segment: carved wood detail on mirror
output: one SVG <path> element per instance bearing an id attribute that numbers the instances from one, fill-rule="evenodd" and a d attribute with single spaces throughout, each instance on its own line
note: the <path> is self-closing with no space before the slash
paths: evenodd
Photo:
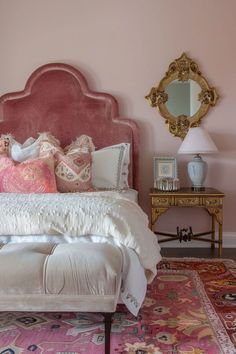
<path id="1" fill-rule="evenodd" d="M 169 127 L 169 131 L 174 135 L 183 139 L 187 133 L 189 128 L 198 126 L 200 124 L 201 120 L 207 113 L 211 106 L 215 105 L 218 98 L 219 97 L 214 87 L 210 87 L 206 79 L 202 75 L 196 63 L 184 53 L 179 58 L 175 60 L 170 64 L 168 69 L 158 86 L 152 87 L 148 95 L 145 97 L 149 102 L 152 107 L 158 108 L 160 113 L 165 119 Z"/>

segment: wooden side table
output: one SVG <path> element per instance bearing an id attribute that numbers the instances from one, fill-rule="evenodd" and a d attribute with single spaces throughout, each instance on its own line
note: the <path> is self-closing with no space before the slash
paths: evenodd
<path id="1" fill-rule="evenodd" d="M 207 188 L 203 191 L 192 191 L 191 188 L 183 188 L 177 191 L 161 191 L 154 188 L 150 190 L 149 196 L 151 201 L 151 215 L 150 226 L 155 233 L 167 237 L 164 239 L 159 241 L 159 243 L 175 240 L 185 241 L 198 240 L 211 243 L 211 248 L 215 249 L 215 244 L 219 244 L 218 254 L 220 258 L 222 255 L 222 245 L 223 207 L 223 203 L 224 193 L 212 188 Z M 212 226 L 210 231 L 200 233 L 193 235 L 191 227 L 187 233 L 186 229 L 179 230 L 177 227 L 177 234 L 172 234 L 163 232 L 155 231 L 155 224 L 160 216 L 172 207 L 177 207 L 204 208 L 211 215 L 212 221 Z M 215 238 L 216 234 L 215 221 L 218 225 L 218 239 Z M 201 236 L 211 235 L 210 239 Z M 184 230 L 184 235 L 182 232 Z"/>

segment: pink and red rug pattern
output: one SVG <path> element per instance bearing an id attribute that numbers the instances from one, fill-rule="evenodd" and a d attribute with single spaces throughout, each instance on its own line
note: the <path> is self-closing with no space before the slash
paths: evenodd
<path id="1" fill-rule="evenodd" d="M 143 305 L 138 318 L 133 317 L 123 306 L 119 307 L 113 322 L 111 340 L 111 354 L 126 354 L 206 354 L 236 354 L 236 265 L 234 261 L 228 260 L 176 259 L 165 259 L 159 264 L 157 276 L 149 288 Z M 0 354 L 27 354 L 31 353 L 64 354 L 104 354 L 104 338 L 103 317 L 97 314 L 79 313 L 8 313 L 0 313 Z"/>

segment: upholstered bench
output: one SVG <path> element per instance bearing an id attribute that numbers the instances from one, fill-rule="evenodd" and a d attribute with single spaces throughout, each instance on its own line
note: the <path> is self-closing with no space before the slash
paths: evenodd
<path id="1" fill-rule="evenodd" d="M 121 283 L 122 259 L 122 255 L 119 249 L 111 245 L 103 243 L 76 243 L 64 244 L 36 243 L 19 243 L 13 244 L 9 244 L 1 245 L 0 254 L 0 267 L 1 271 L 0 282 L 0 310 L 9 311 L 25 310 L 38 311 L 89 311 L 94 312 L 98 311 L 111 312 L 115 311 Z"/>
<path id="2" fill-rule="evenodd" d="M 44 243 L 12 243 L 0 245 L 0 267 L 1 271 L 0 280 L 0 311 L 81 311 L 111 313 L 115 311 L 119 295 L 121 282 L 122 270 L 122 254 L 120 249 L 109 244 L 103 243 L 81 243 L 56 244 Z M 105 321 L 106 343 L 106 353 L 109 353 L 111 317 L 107 316 L 108 320 L 107 325 Z"/>

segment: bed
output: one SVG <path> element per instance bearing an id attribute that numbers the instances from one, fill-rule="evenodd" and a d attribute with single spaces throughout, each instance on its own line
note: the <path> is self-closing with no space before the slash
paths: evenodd
<path id="1" fill-rule="evenodd" d="M 108 94 L 91 91 L 83 75 L 72 66 L 60 63 L 41 66 L 30 76 L 23 91 L 3 95 L 0 99 L 0 134 L 10 133 L 18 142 L 23 143 L 27 138 L 36 136 L 40 132 L 49 132 L 59 139 L 63 147 L 69 144 L 79 136 L 86 135 L 91 137 L 97 150 L 124 143 L 130 145 L 130 160 L 128 168 L 128 188 L 116 190 L 103 190 L 80 193 L 0 193 L 0 311 L 82 311 L 112 313 L 116 310 L 117 303 L 123 302 L 133 314 L 137 314 L 145 295 L 147 282 L 151 282 L 155 275 L 155 267 L 161 257 L 155 236 L 148 228 L 148 219 L 137 203 L 139 146 L 138 127 L 133 120 L 119 116 L 118 105 L 114 97 Z M 106 353 L 109 353 L 109 335 L 106 341 Z M 105 331 L 108 335 L 110 324 L 109 320 Z"/>

